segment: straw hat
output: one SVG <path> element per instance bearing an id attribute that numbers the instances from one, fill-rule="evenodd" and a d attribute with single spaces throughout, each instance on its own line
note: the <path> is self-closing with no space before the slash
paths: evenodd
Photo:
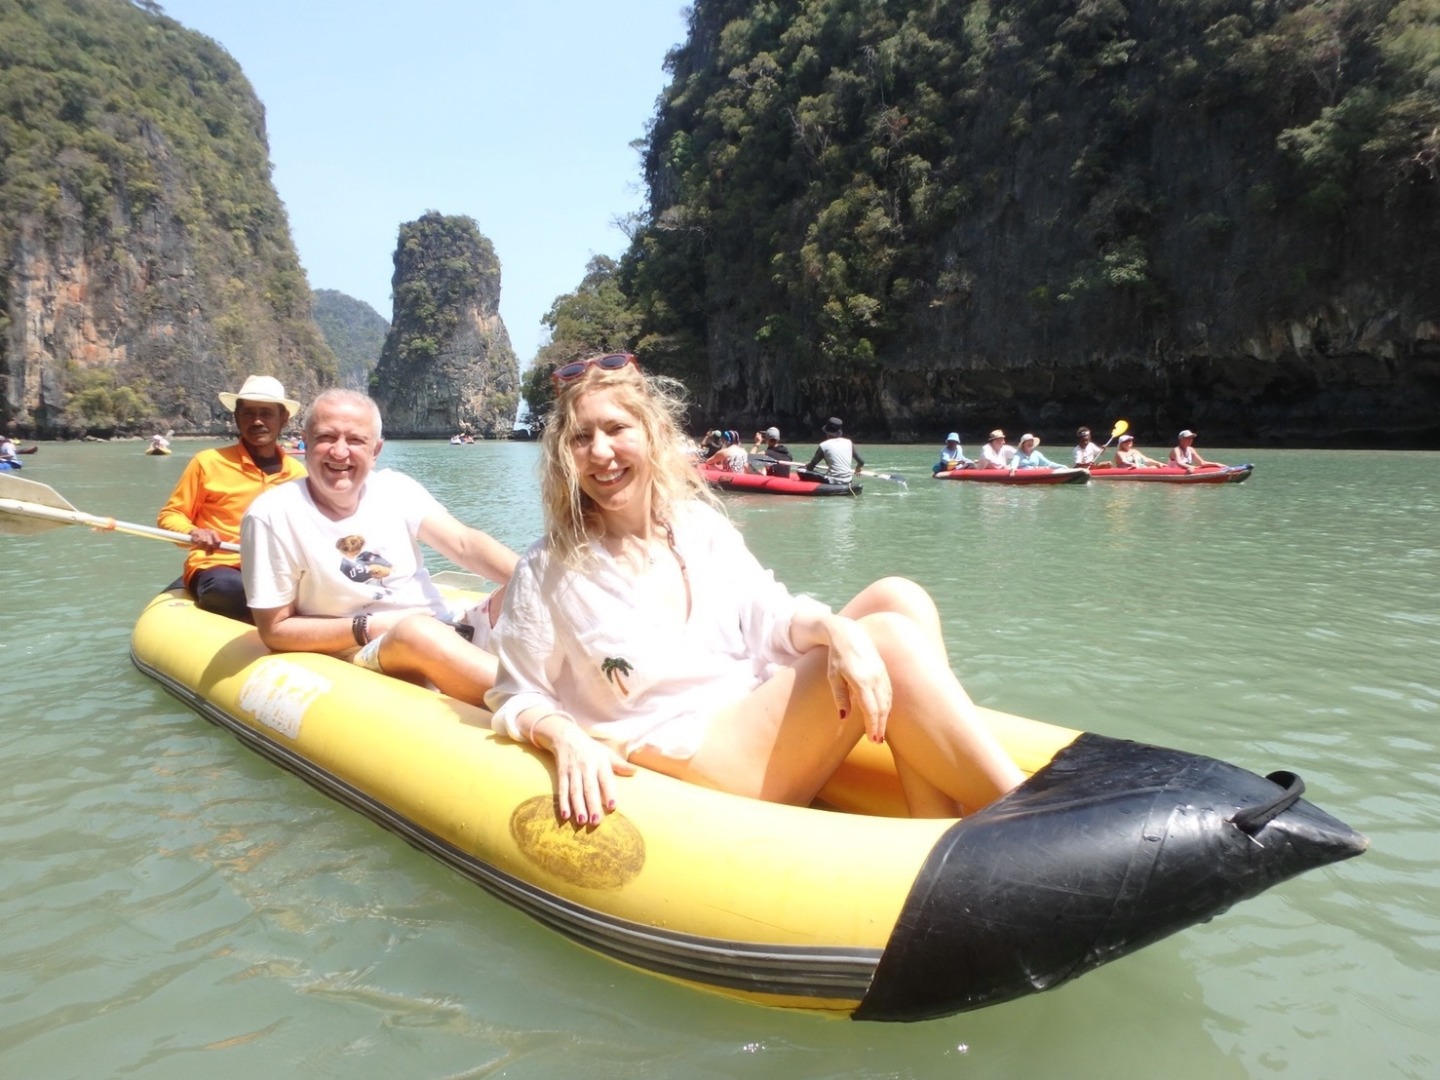
<path id="1" fill-rule="evenodd" d="M 240 399 L 253 402 L 278 404 L 285 408 L 288 414 L 293 417 L 302 410 L 299 401 L 286 397 L 284 387 L 277 378 L 264 375 L 249 375 L 237 393 L 219 392 L 218 398 L 222 405 L 233 414 Z"/>
<path id="2" fill-rule="evenodd" d="M 1030 433 L 1024 433 L 1018 441 L 1018 445 L 1023 447 L 1027 442 L 1031 442 L 1035 443 L 1037 447 L 1040 445 L 1040 440 L 1034 435 Z"/>

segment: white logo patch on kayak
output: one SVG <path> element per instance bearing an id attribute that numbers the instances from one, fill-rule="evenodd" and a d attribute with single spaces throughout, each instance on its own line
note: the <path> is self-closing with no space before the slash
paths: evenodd
<path id="1" fill-rule="evenodd" d="M 303 715 L 312 702 L 331 689 L 331 681 L 323 676 L 277 657 L 271 657 L 260 661 L 246 680 L 239 696 L 239 706 L 258 722 L 292 739 L 298 738 Z"/>

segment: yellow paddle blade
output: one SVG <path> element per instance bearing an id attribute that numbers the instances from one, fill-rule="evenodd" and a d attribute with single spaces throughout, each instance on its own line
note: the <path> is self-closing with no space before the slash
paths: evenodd
<path id="1" fill-rule="evenodd" d="M 1125 433 L 1129 428 L 1128 420 L 1120 419 L 1113 426 L 1110 438 L 1113 439 Z"/>

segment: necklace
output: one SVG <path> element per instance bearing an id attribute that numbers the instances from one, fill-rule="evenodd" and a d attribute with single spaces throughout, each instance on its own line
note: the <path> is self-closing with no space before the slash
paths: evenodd
<path id="1" fill-rule="evenodd" d="M 607 542 L 604 546 L 617 564 L 624 564 L 642 572 L 656 566 L 658 557 L 654 538 L 626 537 L 620 539 L 613 550 Z M 667 523 L 659 526 L 663 531 L 669 551 L 675 559 L 684 580 L 688 583 L 688 568 L 676 545 L 673 530 Z"/>

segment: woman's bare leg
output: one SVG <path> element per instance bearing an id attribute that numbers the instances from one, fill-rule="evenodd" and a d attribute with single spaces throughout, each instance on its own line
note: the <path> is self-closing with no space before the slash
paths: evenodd
<path id="1" fill-rule="evenodd" d="M 890 612 L 906 616 L 921 632 L 923 639 L 934 647 L 933 662 L 948 667 L 949 661 L 938 611 L 930 594 L 915 582 L 900 577 L 888 577 L 873 583 L 856 596 L 841 610 L 841 614 L 858 619 L 866 615 Z M 896 771 L 912 817 L 954 816 L 959 810 L 956 801 L 898 758 Z M 974 718 L 973 705 L 965 694 L 963 709 Z"/>
<path id="2" fill-rule="evenodd" d="M 985 805 L 1023 780 L 1023 775 L 979 719 L 974 706 L 948 667 L 933 604 L 919 587 L 900 579 L 886 579 L 864 591 L 843 610 L 857 619 L 875 642 L 889 672 L 894 695 L 887 736 L 912 814 L 949 816 Z M 639 764 L 706 785 L 769 800 L 808 804 L 864 733 L 859 714 L 839 717 L 827 676 L 828 650 L 816 648 L 735 705 L 716 714 L 699 753 L 687 761 L 677 761 L 643 749 L 631 758 Z"/>

